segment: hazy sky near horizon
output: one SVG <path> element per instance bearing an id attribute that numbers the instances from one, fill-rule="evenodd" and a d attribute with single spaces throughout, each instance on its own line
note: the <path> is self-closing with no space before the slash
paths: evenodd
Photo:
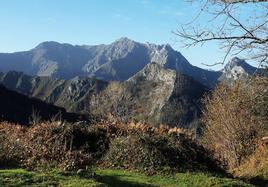
<path id="1" fill-rule="evenodd" d="M 206 66 L 202 66 L 201 63 L 213 63 L 218 62 L 225 56 L 216 43 L 207 44 L 201 47 L 196 47 L 188 49 L 183 48 L 179 38 L 171 32 L 178 28 L 180 24 L 185 23 L 195 17 L 199 8 L 192 5 L 181 0 L 83 0 L 4 0 L 0 2 L 0 52 L 11 52 L 28 50 L 33 48 L 40 43 L 44 41 L 54 41 L 80 45 L 85 44 L 89 45 L 100 44 L 108 44 L 121 37 L 127 37 L 136 41 L 145 43 L 146 42 L 161 44 L 169 43 L 173 48 L 179 51 L 194 65 L 207 68 Z M 221 65 L 213 69 L 222 69 Z"/>

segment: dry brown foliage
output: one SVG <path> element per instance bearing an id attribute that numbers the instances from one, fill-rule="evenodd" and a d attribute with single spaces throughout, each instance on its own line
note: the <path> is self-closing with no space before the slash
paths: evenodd
<path id="1" fill-rule="evenodd" d="M 0 167 L 5 166 L 12 167 L 18 165 L 25 157 L 25 153 L 20 143 L 20 140 L 24 133 L 24 127 L 20 126 L 18 126 L 15 124 L 11 124 L 3 122 L 1 123 L 0 124 Z"/>
<path id="2" fill-rule="evenodd" d="M 67 170 L 72 170 L 92 165 L 103 153 L 107 148 L 107 139 L 106 134 L 97 129 L 93 129 L 88 126 L 58 123 L 54 122 L 55 123 L 43 123 L 28 127 L 23 127 L 19 125 L 4 123 L 0 124 L 1 137 L 0 142 L 1 161 L 12 161 L 19 165 L 29 168 L 50 167 L 55 167 Z"/>
<path id="3" fill-rule="evenodd" d="M 140 169 L 149 173 L 153 173 L 159 170 L 166 169 L 170 171 L 187 170 L 214 170 L 219 168 L 216 162 L 211 158 L 211 154 L 200 145 L 195 142 L 190 133 L 178 128 L 169 128 L 164 125 L 158 127 L 154 127 L 144 124 L 131 122 L 127 124 L 121 122 L 110 116 L 110 118 L 99 123 L 90 125 L 86 123 L 66 124 L 60 122 L 44 123 L 38 124 L 28 127 L 24 127 L 14 124 L 0 123 L 0 160 L 2 167 L 8 161 L 13 160 L 17 166 L 23 166 L 31 169 L 56 168 L 67 170 L 75 170 L 96 164 L 103 166 L 116 167 L 121 167 L 129 169 Z"/>
<path id="4" fill-rule="evenodd" d="M 266 146 L 264 147 L 261 143 L 260 145 L 254 154 L 251 156 L 240 165 L 234 172 L 235 176 L 244 178 L 249 179 L 258 177 L 259 178 L 268 179 L 268 147 Z"/>
<path id="5" fill-rule="evenodd" d="M 229 169 L 233 169 L 237 167 L 255 151 L 259 140 L 263 135 L 267 126 L 268 96 L 267 92 L 268 84 L 268 78 L 260 78 L 258 77 L 246 83 L 238 82 L 231 86 L 223 85 L 219 85 L 212 94 L 212 96 L 205 99 L 206 106 L 203 119 L 205 126 L 203 141 L 207 148 L 215 152 L 217 158 L 219 158 L 223 161 Z"/>

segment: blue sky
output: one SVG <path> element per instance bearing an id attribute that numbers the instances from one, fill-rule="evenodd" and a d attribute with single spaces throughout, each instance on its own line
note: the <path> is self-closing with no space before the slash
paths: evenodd
<path id="1" fill-rule="evenodd" d="M 179 38 L 171 32 L 177 29 L 179 24 L 187 22 L 196 15 L 198 8 L 190 5 L 181 0 L 2 0 L 0 4 L 0 52 L 10 52 L 28 50 L 34 47 L 41 42 L 46 41 L 56 41 L 64 43 L 79 44 L 107 44 L 121 37 L 128 37 L 139 42 L 149 42 L 159 44 L 169 43 L 174 48 L 179 51 L 193 64 L 201 67 L 201 63 L 211 63 L 218 62 L 223 58 L 224 54 L 220 51 L 215 43 L 211 43 L 200 47 L 196 47 L 188 49 L 182 48 L 182 44 L 179 42 Z M 215 70 L 223 67 L 214 67 Z"/>

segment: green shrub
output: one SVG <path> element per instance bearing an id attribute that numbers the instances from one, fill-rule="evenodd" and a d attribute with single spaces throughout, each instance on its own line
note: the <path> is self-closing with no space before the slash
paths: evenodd
<path id="1" fill-rule="evenodd" d="M 110 148 L 103 161 L 104 166 L 112 167 L 130 169 L 137 169 L 145 172 L 151 174 L 158 172 L 164 171 L 168 172 L 179 171 L 199 170 L 206 171 L 220 171 L 217 165 L 214 160 L 212 160 L 208 153 L 203 147 L 198 145 L 191 140 L 182 136 L 169 135 L 167 134 L 163 135 L 147 134 L 138 133 L 136 134 L 131 134 L 127 136 L 123 136 L 115 138 L 111 143 Z"/>

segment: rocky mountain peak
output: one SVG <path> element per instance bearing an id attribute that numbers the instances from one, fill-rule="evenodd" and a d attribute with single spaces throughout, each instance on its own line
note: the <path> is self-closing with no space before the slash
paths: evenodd
<path id="1" fill-rule="evenodd" d="M 229 70 L 236 69 L 240 69 L 249 74 L 253 74 L 256 70 L 256 68 L 247 63 L 244 59 L 241 59 L 237 57 L 235 57 L 231 59 L 226 65 L 223 71 L 224 72 L 231 71 Z"/>
<path id="2" fill-rule="evenodd" d="M 154 62 L 150 62 L 152 63 L 146 65 L 142 70 L 128 80 L 129 81 L 136 81 L 140 79 L 150 80 L 157 81 L 164 81 L 165 83 L 169 83 L 173 82 L 173 84 L 176 77 L 176 71 L 170 69 L 166 69 L 159 64 Z"/>
<path id="3" fill-rule="evenodd" d="M 248 63 L 244 62 L 246 61 L 237 57 L 235 57 L 231 59 L 226 65 L 224 69 L 231 69 L 235 67 L 236 66 L 242 66 L 240 67 L 246 66 L 244 65 Z"/>
<path id="4" fill-rule="evenodd" d="M 226 81 L 228 82 L 244 78 L 249 76 L 250 75 L 254 74 L 254 73 L 257 69 L 249 64 L 244 60 L 237 57 L 234 57 L 227 63 L 222 72 L 224 72 L 223 73 L 220 78 L 221 81 Z"/>
<path id="5" fill-rule="evenodd" d="M 165 44 L 164 43 L 163 48 L 169 51 L 172 50 L 170 51 L 174 51 L 174 49 L 169 45 L 171 44 Z"/>
<path id="6" fill-rule="evenodd" d="M 129 38 L 123 37 L 115 41 L 110 45 L 107 45 L 106 52 L 105 56 L 108 56 L 108 59 L 119 59 L 125 57 L 128 53 L 132 52 L 134 48 L 139 44 Z"/>
<path id="7" fill-rule="evenodd" d="M 127 45 L 136 43 L 136 42 L 126 37 L 122 37 L 118 39 L 111 44 L 122 45 Z"/>
<path id="8" fill-rule="evenodd" d="M 34 49 L 49 48 L 53 48 L 61 46 L 62 44 L 58 42 L 52 41 L 47 41 L 43 42 L 37 45 Z"/>

